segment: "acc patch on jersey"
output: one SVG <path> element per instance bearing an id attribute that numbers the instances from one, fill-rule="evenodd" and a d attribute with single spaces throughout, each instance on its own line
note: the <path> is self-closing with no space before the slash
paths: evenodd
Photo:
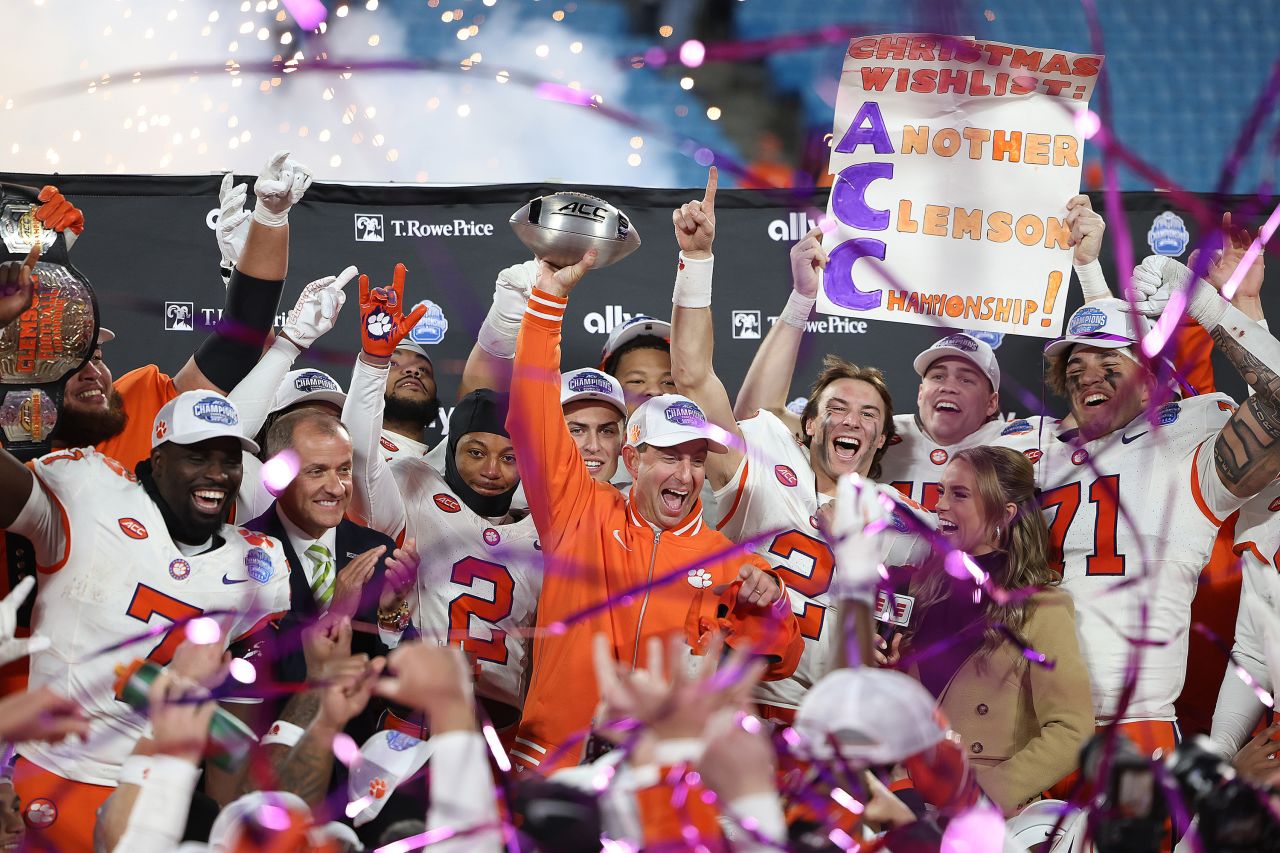
<path id="1" fill-rule="evenodd" d="M 186 560 L 179 558 L 174 560 L 169 564 L 168 571 L 169 575 L 175 580 L 180 581 L 184 580 L 191 574 L 191 566 Z"/>
<path id="2" fill-rule="evenodd" d="M 1029 461 L 1033 465 L 1041 459 L 1044 453 L 1040 450 L 1035 448 L 1024 450 L 1024 455 Z"/>
<path id="3" fill-rule="evenodd" d="M 1162 406 L 1157 415 L 1158 421 L 1160 425 L 1169 425 L 1175 422 L 1178 418 L 1180 414 L 1180 405 L 1175 402 Z"/>
<path id="4" fill-rule="evenodd" d="M 118 518 L 118 523 L 122 531 L 129 537 L 136 540 L 142 540 L 148 538 L 148 532 L 144 525 L 132 517 Z"/>
<path id="5" fill-rule="evenodd" d="M 250 578 L 262 584 L 266 584 L 272 577 L 274 570 L 274 566 L 270 556 L 266 551 L 258 547 L 254 547 L 245 554 L 245 562 L 246 572 Z"/>
<path id="6" fill-rule="evenodd" d="M 456 513 L 460 511 L 461 507 L 457 499 L 450 495 L 443 493 L 438 493 L 432 497 L 434 501 L 442 511 L 450 513 Z"/>
<path id="7" fill-rule="evenodd" d="M 1268 508 L 1270 512 L 1275 512 L 1280 511 L 1280 497 L 1277 497 L 1270 503 Z"/>
<path id="8" fill-rule="evenodd" d="M 798 485 L 798 478 L 794 470 L 788 466 L 783 464 L 779 464 L 774 467 L 775 475 L 780 483 L 788 487 L 794 487 Z"/>
<path id="9" fill-rule="evenodd" d="M 1001 431 L 1002 436 L 1018 434 L 1029 432 L 1033 429 L 1032 423 L 1025 419 L 1020 419 L 1012 422 Z"/>
<path id="10" fill-rule="evenodd" d="M 386 450 L 393 453 L 399 450 L 398 446 L 384 436 L 381 436 L 379 440 L 381 446 Z"/>

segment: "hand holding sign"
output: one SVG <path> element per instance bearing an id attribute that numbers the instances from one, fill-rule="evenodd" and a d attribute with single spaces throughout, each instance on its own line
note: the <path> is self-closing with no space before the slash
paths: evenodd
<path id="1" fill-rule="evenodd" d="M 1084 194 L 1078 194 L 1067 202 L 1068 213 L 1064 222 L 1072 229 L 1069 244 L 1074 248 L 1073 263 L 1078 266 L 1083 266 L 1097 259 L 1099 255 L 1106 223 L 1101 216 L 1093 210 L 1090 198 Z"/>
<path id="2" fill-rule="evenodd" d="M 676 239 L 683 254 L 689 259 L 700 260 L 711 258 L 715 233 L 715 198 L 718 182 L 718 170 L 712 165 L 709 172 L 703 199 L 686 203 L 672 213 Z"/>
<path id="3" fill-rule="evenodd" d="M 392 285 L 371 288 L 367 275 L 359 275 L 362 348 L 369 355 L 382 358 L 389 358 L 398 345 L 428 310 L 426 305 L 418 305 L 408 317 L 403 315 L 404 295 L 404 283 L 407 270 L 403 264 L 397 264 L 394 271 Z"/>
<path id="4" fill-rule="evenodd" d="M 825 269 L 828 262 L 828 256 L 822 245 L 823 232 L 821 228 L 815 227 L 800 241 L 793 246 L 790 252 L 790 258 L 793 281 L 793 290 L 800 295 L 811 299 L 817 296 L 822 279 L 820 270 Z"/>

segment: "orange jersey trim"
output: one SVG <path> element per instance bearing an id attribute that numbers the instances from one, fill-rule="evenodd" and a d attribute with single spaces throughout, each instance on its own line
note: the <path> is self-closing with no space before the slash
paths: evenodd
<path id="1" fill-rule="evenodd" d="M 1204 445 L 1203 443 L 1196 448 L 1191 469 L 1191 489 L 1196 505 L 1202 513 L 1215 527 L 1220 527 L 1224 521 L 1216 517 L 1205 502 L 1201 492 L 1198 468 L 1198 460 L 1200 452 Z"/>
<path id="2" fill-rule="evenodd" d="M 722 518 L 716 526 L 717 531 L 723 529 L 728 523 L 736 512 L 745 489 L 745 485 L 749 470 L 749 460 L 744 457 L 743 469 L 736 489 L 734 499 L 728 511 Z"/>

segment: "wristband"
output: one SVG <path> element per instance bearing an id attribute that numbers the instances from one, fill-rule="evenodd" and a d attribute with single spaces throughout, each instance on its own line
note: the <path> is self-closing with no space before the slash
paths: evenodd
<path id="1" fill-rule="evenodd" d="M 479 331 L 477 342 L 484 351 L 497 358 L 513 360 L 515 356 L 516 345 L 523 314 L 513 322 L 501 312 L 495 302 L 491 307 Z"/>
<path id="2" fill-rule="evenodd" d="M 264 746 L 274 744 L 278 744 L 290 747 L 295 746 L 301 739 L 305 731 L 304 728 L 284 720 L 277 720 L 259 742 Z"/>
<path id="3" fill-rule="evenodd" d="M 705 749 L 705 741 L 695 737 L 687 737 L 657 741 L 654 745 L 651 759 L 653 764 L 662 767 L 683 763 L 695 763 L 700 760 Z"/>
<path id="4" fill-rule="evenodd" d="M 170 789 L 193 789 L 196 781 L 202 772 L 199 766 L 181 758 L 165 754 L 152 755 L 150 766 L 145 779 L 149 784 Z"/>
<path id="5" fill-rule="evenodd" d="M 1072 265 L 1080 284 L 1085 303 L 1099 299 L 1110 297 L 1111 293 L 1106 281 L 1100 262 L 1096 259 L 1084 265 Z"/>
<path id="6" fill-rule="evenodd" d="M 673 304 L 679 307 L 694 309 L 708 308 L 711 304 L 714 256 L 704 259 L 691 259 L 680 251 L 672 300 Z"/>
<path id="7" fill-rule="evenodd" d="M 149 774 L 149 770 L 154 756 L 150 755 L 141 755 L 131 754 L 122 763 L 118 780 L 119 784 L 126 784 L 141 786 Z"/>
<path id="8" fill-rule="evenodd" d="M 268 227 L 282 227 L 288 224 L 288 209 L 281 213 L 277 214 L 266 209 L 264 205 L 259 202 L 253 210 L 252 219 L 261 224 Z"/>
<path id="9" fill-rule="evenodd" d="M 793 290 L 783 311 L 779 317 L 779 321 L 784 322 L 803 331 L 807 329 L 807 323 L 817 297 L 807 297 Z"/>

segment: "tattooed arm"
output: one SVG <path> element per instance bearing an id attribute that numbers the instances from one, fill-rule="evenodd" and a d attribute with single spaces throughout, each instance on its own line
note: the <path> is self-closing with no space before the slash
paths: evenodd
<path id="1" fill-rule="evenodd" d="M 1263 489 L 1280 474 L 1280 343 L 1259 325 L 1234 308 L 1229 308 L 1221 324 L 1209 332 L 1218 348 L 1238 370 L 1255 393 L 1235 412 L 1219 434 L 1214 447 L 1215 462 L 1219 477 L 1231 492 L 1240 497 L 1250 497 Z"/>

